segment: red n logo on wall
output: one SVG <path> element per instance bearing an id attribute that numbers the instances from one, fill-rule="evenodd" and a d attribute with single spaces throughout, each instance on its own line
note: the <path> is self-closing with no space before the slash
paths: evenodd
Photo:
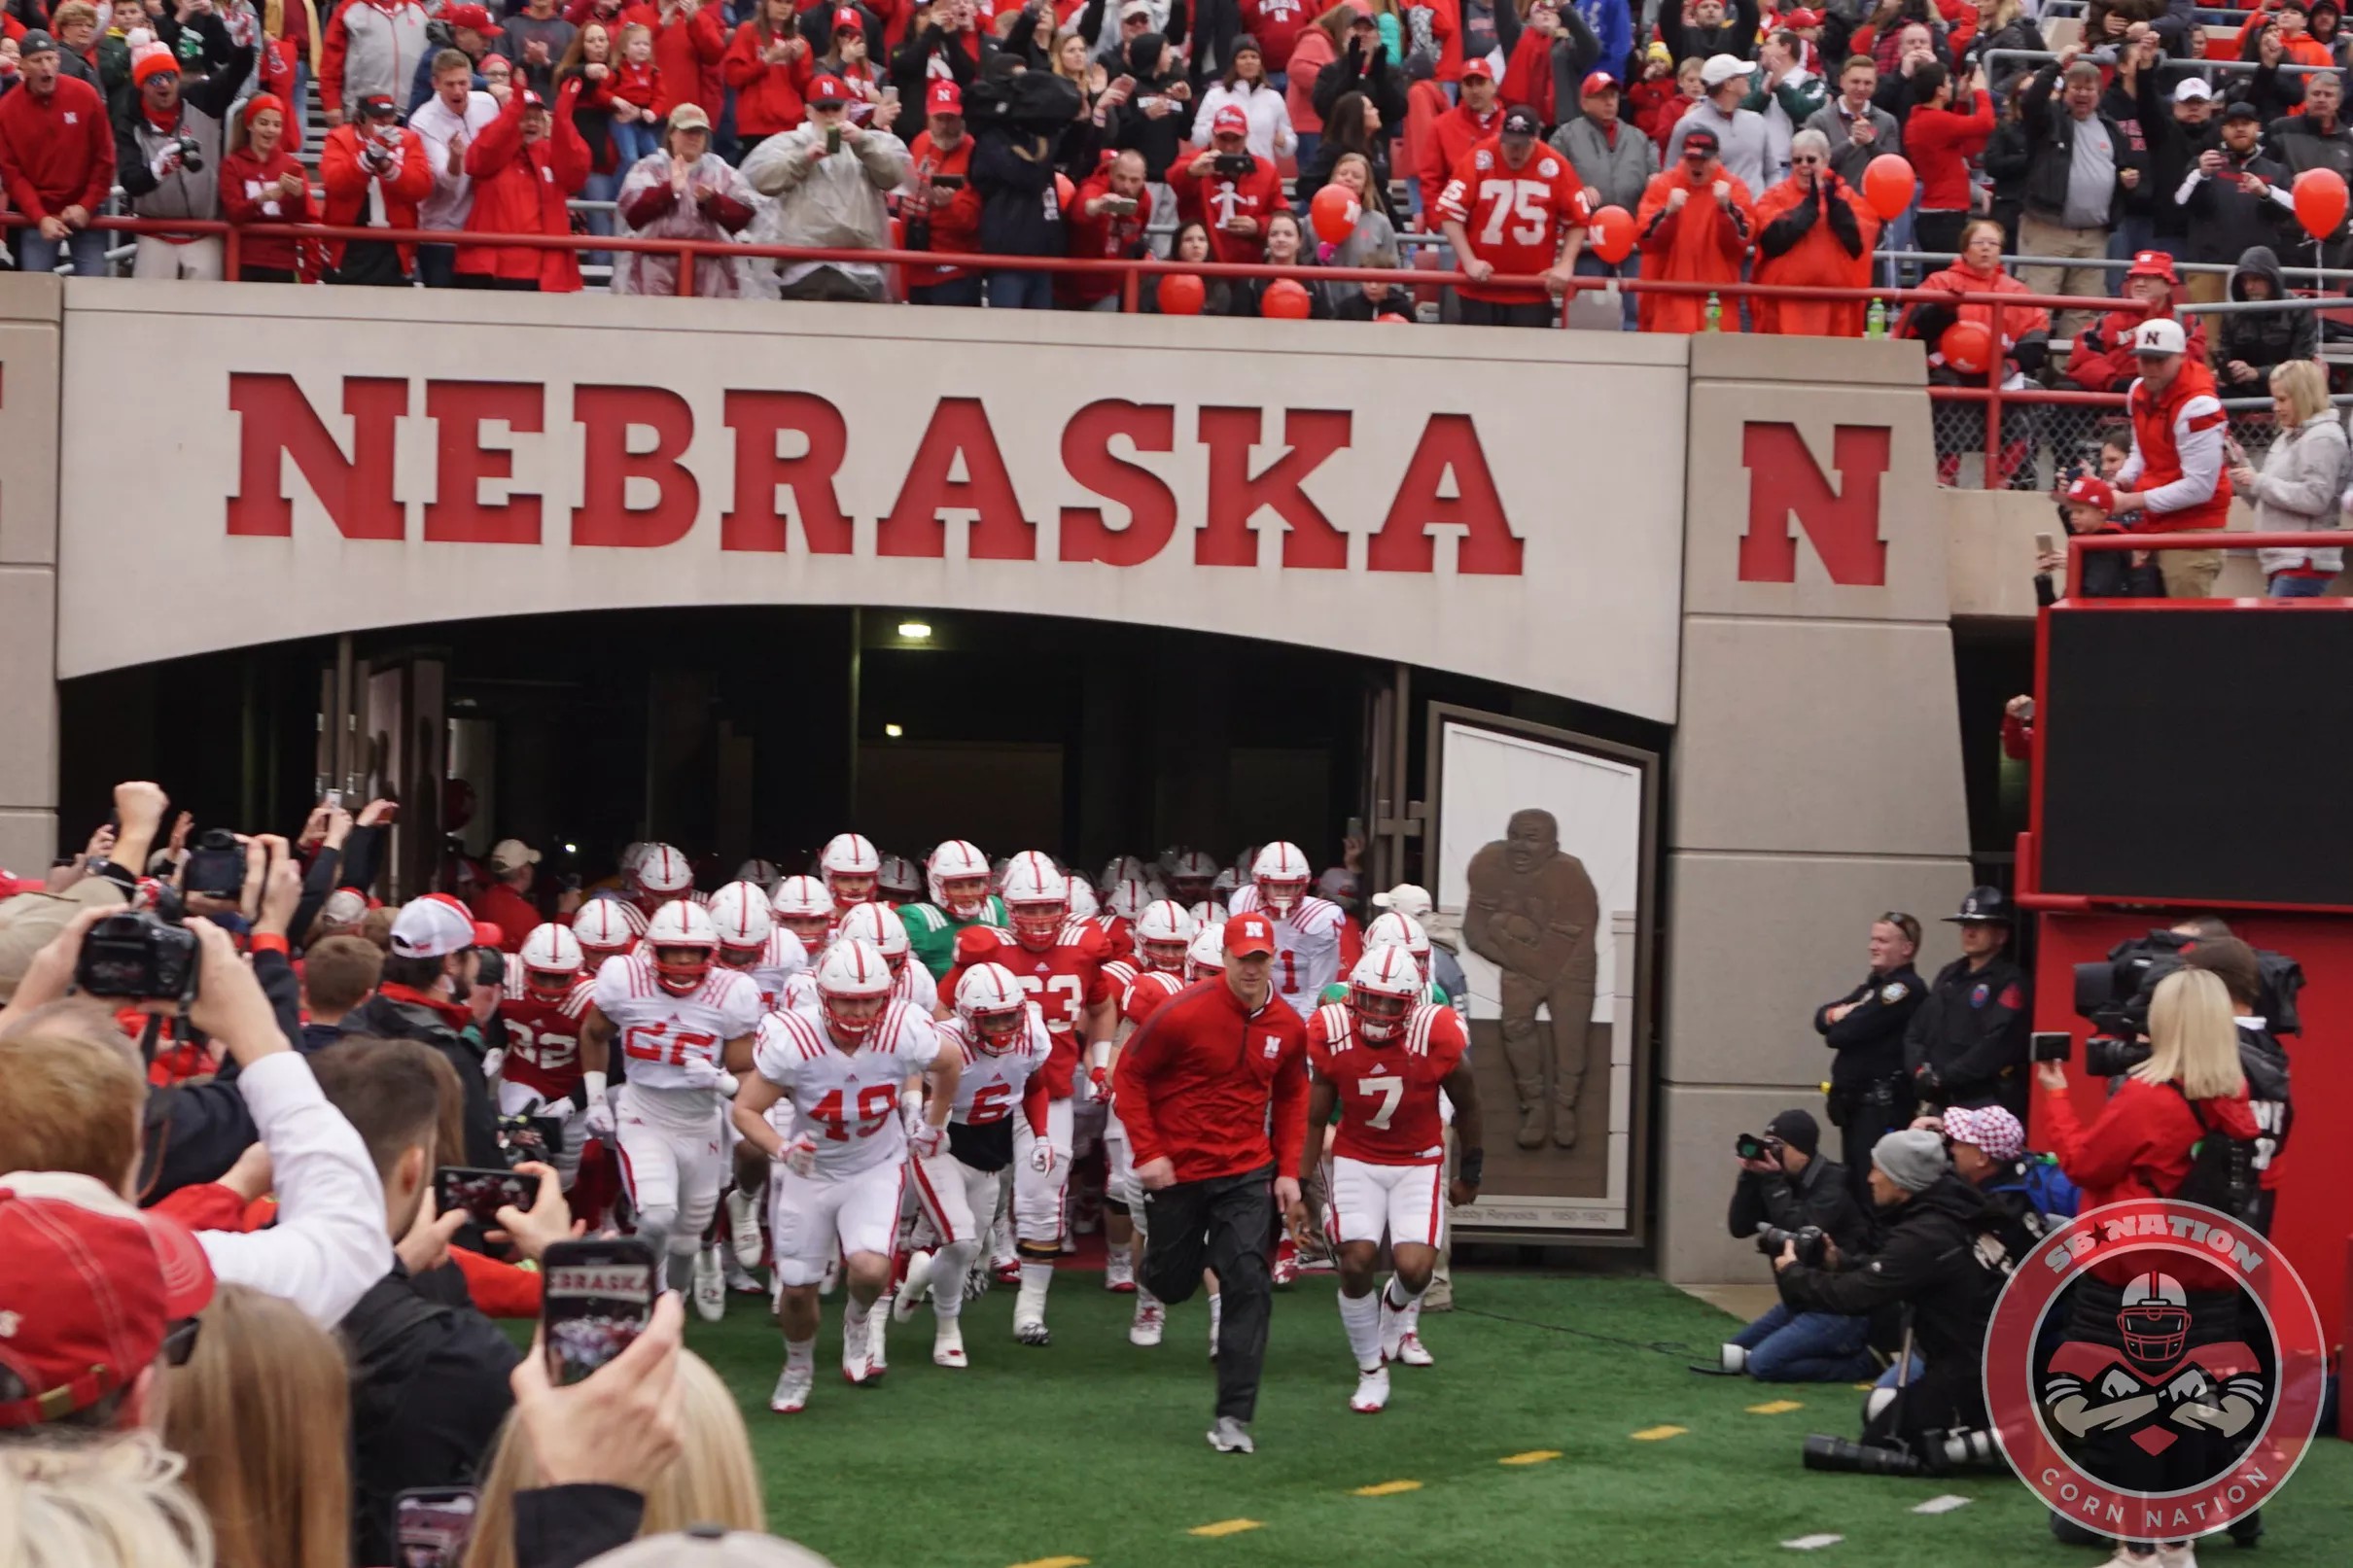
<path id="1" fill-rule="evenodd" d="M 1747 528 L 1738 546 L 1739 581 L 1794 583 L 1798 546 L 1789 523 L 1793 513 L 1834 583 L 1851 586 L 1884 586 L 1887 545 L 1879 536 L 1881 478 L 1890 466 L 1891 432 L 1886 426 L 1835 426 L 1832 467 L 1840 472 L 1843 485 L 1836 491 L 1793 423 L 1749 422 L 1744 426 L 1742 461 L 1750 475 Z"/>

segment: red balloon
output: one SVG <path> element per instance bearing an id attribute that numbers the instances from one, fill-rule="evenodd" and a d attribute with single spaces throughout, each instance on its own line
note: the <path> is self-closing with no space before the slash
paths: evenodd
<path id="1" fill-rule="evenodd" d="M 1993 344 L 1990 331 L 1983 323 L 1961 319 L 1947 329 L 1939 340 L 1939 350 L 1949 366 L 1965 373 L 1980 373 L 1986 369 L 1992 358 Z"/>
<path id="2" fill-rule="evenodd" d="M 1157 287 L 1157 299 L 1161 313 L 1167 315 L 1191 316 L 1200 314 L 1204 306 L 1207 292 L 1203 281 L 1197 274 L 1164 274 Z"/>
<path id="3" fill-rule="evenodd" d="M 1073 198 L 1075 189 L 1068 175 L 1057 172 L 1055 176 L 1055 185 L 1058 208 L 1063 211 L 1068 211 Z"/>
<path id="4" fill-rule="evenodd" d="M 1343 186 L 1327 184 L 1317 192 L 1311 202 L 1310 223 L 1317 236 L 1325 243 L 1337 245 L 1345 241 L 1354 229 L 1361 214 L 1361 204 L 1354 192 Z"/>
<path id="5" fill-rule="evenodd" d="M 1268 318 L 1304 319 L 1311 315 L 1311 297 L 1305 286 L 1295 280 L 1284 278 L 1270 283 L 1261 297 L 1261 315 Z"/>
<path id="6" fill-rule="evenodd" d="M 1602 261 L 1613 265 L 1623 262 L 1634 249 L 1636 237 L 1635 221 L 1623 207 L 1604 206 L 1595 213 L 1589 227 L 1589 242 L 1592 249 Z"/>
<path id="7" fill-rule="evenodd" d="M 2292 187 L 2295 212 L 2300 223 L 2314 239 L 2324 239 L 2335 232 L 2345 218 L 2348 204 L 2348 192 L 2345 180 L 2331 168 L 2313 168 L 2297 175 Z"/>
<path id="8" fill-rule="evenodd" d="M 1889 153 L 1877 157 L 1866 167 L 1861 187 L 1867 202 L 1881 219 L 1891 221 L 1908 210 L 1916 189 L 1916 179 L 1912 165 L 1901 155 Z"/>

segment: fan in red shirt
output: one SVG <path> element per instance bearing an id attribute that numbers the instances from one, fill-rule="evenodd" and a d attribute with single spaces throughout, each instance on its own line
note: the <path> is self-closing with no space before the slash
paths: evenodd
<path id="1" fill-rule="evenodd" d="M 910 231 L 910 248 L 974 255 L 979 251 L 980 197 L 968 181 L 973 145 L 964 119 L 961 89 L 953 80 L 938 78 L 930 82 L 926 95 L 927 128 L 916 136 L 910 149 L 912 198 L 928 208 L 928 244 L 916 244 Z M 907 298 L 913 304 L 979 306 L 982 302 L 980 276 L 968 267 L 929 265 L 906 268 Z"/>
<path id="2" fill-rule="evenodd" d="M 1535 145 L 1539 126 L 1532 110 L 1517 106 L 1504 116 L 1499 135 L 1477 145 L 1457 168 L 1435 210 L 1462 269 L 1476 281 L 1458 287 L 1464 325 L 1545 327 L 1555 325 L 1557 311 L 1544 288 L 1492 284 L 1491 275 L 1544 276 L 1554 295 L 1568 288 L 1593 207 L 1581 181 L 1564 155 Z"/>
<path id="3" fill-rule="evenodd" d="M 1069 254 L 1073 258 L 1111 260 L 1133 259 L 1142 255 L 1144 232 L 1152 214 L 1152 198 L 1145 179 L 1146 165 L 1141 153 L 1127 150 L 1100 168 L 1075 193 L 1069 226 Z M 1060 274 L 1056 280 L 1057 298 L 1068 309 L 1117 310 L 1122 283 L 1121 275 L 1111 272 Z"/>
<path id="4" fill-rule="evenodd" d="M 1466 66 L 1460 83 L 1461 102 L 1431 122 L 1423 151 L 1424 162 L 1416 172 L 1422 187 L 1424 213 L 1435 210 L 1450 180 L 1477 144 L 1498 132 L 1502 117 L 1494 82 L 1487 62 L 1477 59 Z"/>
<path id="5" fill-rule="evenodd" d="M 528 936 L 540 925 L 542 918 L 529 896 L 542 854 L 517 839 L 501 840 L 491 851 L 488 868 L 494 880 L 469 901 L 474 919 L 502 928 L 504 935 L 498 946 L 503 952 L 517 953 Z"/>
<path id="6" fill-rule="evenodd" d="M 1267 221 L 1275 211 L 1285 208 L 1280 176 L 1273 162 L 1255 157 L 1247 150 L 1247 118 L 1240 108 L 1230 104 L 1217 111 L 1212 127 L 1212 149 L 1169 169 L 1167 178 L 1176 195 L 1179 218 L 1203 223 L 1209 230 L 1212 261 L 1231 263 L 1263 261 Z"/>
<path id="7" fill-rule="evenodd" d="M 584 186 L 592 158 L 574 122 L 573 109 L 582 84 L 578 77 L 566 81 L 552 116 L 538 94 L 516 84 L 507 106 L 466 152 L 466 170 L 474 179 L 474 200 L 466 226 L 469 232 L 569 234 L 568 199 Z M 460 275 L 488 275 L 497 288 L 542 292 L 577 292 L 582 287 L 576 251 L 515 247 L 468 246 L 460 250 L 455 268 Z"/>
<path id="8" fill-rule="evenodd" d="M 621 14 L 623 24 L 645 24 L 652 33 L 658 93 L 652 106 L 655 120 L 663 119 L 679 102 L 699 101 L 715 122 L 720 113 L 725 90 L 719 64 L 726 53 L 728 42 L 721 17 L 722 7 L 717 3 L 702 4 L 695 0 L 660 0 L 660 4 L 637 4 Z"/>
<path id="9" fill-rule="evenodd" d="M 1314 13 L 1304 0 L 1241 0 L 1242 30 L 1258 44 L 1266 71 L 1278 73 L 1285 72 L 1299 36 L 1314 21 Z M 1319 12 L 1324 8 L 1318 3 L 1314 12 Z"/>
<path id="10" fill-rule="evenodd" d="M 810 45 L 796 34 L 790 0 L 760 0 L 755 15 L 738 28 L 720 66 L 723 80 L 735 92 L 736 129 L 747 154 L 759 140 L 796 128 L 806 117 L 795 70 L 811 56 Z"/>
<path id="11" fill-rule="evenodd" d="M 220 186 L 224 217 L 234 223 L 252 226 L 290 225 L 315 221 L 306 172 L 284 148 L 285 105 L 273 94 L 262 91 L 249 99 L 240 112 L 246 127 L 246 145 L 223 157 Z M 260 227 L 243 237 L 237 281 L 298 282 L 298 242 L 292 234 L 278 235 Z"/>
<path id="12" fill-rule="evenodd" d="M 1967 160 L 1984 152 L 1995 127 L 1991 94 L 1984 90 L 1983 76 L 1975 70 L 1956 87 L 1941 66 L 1932 62 L 1914 73 L 1912 89 L 1915 104 L 1902 129 L 1903 152 L 1913 163 L 1919 182 L 1919 230 L 1924 246 L 1950 253 L 1959 249 L 1960 231 L 1969 215 L 1972 192 Z"/>

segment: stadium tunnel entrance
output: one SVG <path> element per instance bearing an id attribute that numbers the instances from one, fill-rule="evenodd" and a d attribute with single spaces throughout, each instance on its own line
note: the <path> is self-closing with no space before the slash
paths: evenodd
<path id="1" fill-rule="evenodd" d="M 402 800 L 388 891 L 409 896 L 431 885 L 445 837 L 476 857 L 509 835 L 543 850 L 550 875 L 607 876 L 622 844 L 654 837 L 688 851 L 707 888 L 755 855 L 793 872 L 830 834 L 850 827 L 915 860 L 941 837 L 967 837 L 995 854 L 1043 847 L 1091 873 L 1110 856 L 1187 844 L 1229 862 L 1242 846 L 1280 837 L 1299 842 L 1318 867 L 1337 864 L 1352 829 L 1365 837 L 1368 887 L 1428 877 L 1421 858 L 1429 705 L 1455 705 L 1664 752 L 1668 726 L 1493 682 L 1324 649 L 1207 633 L 1025 614 L 867 608 L 700 607 L 555 613 L 405 626 L 192 655 L 61 681 L 61 805 L 66 821 L 101 817 L 114 780 L 160 777 L 199 821 L 298 824 L 321 786 Z"/>

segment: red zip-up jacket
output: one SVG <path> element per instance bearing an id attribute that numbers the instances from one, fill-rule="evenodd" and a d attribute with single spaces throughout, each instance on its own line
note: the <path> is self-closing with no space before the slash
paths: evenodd
<path id="1" fill-rule="evenodd" d="M 736 93 L 736 121 L 738 131 L 747 136 L 779 134 L 795 128 L 805 120 L 805 107 L 791 59 L 772 66 L 761 57 L 766 45 L 756 21 L 747 21 L 738 28 L 720 66 L 723 79 Z M 808 56 L 804 49 L 797 58 L 805 60 Z"/>
<path id="2" fill-rule="evenodd" d="M 2062 1171 L 2082 1189 L 2081 1212 L 2130 1200 L 2168 1197 L 2177 1192 L 2193 1170 L 2192 1149 L 2205 1135 L 2196 1114 L 2175 1086 L 2151 1084 L 2129 1077 L 2123 1079 L 2090 1127 L 2083 1126 L 2069 1093 L 2037 1088 L 2035 1108 L 2035 1135 L 2055 1156 Z M 2209 1125 L 2240 1140 L 2256 1138 L 2261 1132 L 2244 1089 L 2234 1098 L 2200 1102 Z M 2178 1257 L 2164 1267 L 2190 1291 L 2222 1290 L 2230 1284 L 2224 1271 Z M 2144 1257 L 2134 1255 L 2092 1266 L 2094 1272 L 2118 1286 L 2150 1268 Z"/>
<path id="3" fill-rule="evenodd" d="M 681 102 L 698 101 L 716 122 L 723 103 L 724 86 L 719 67 L 728 46 L 719 4 L 704 5 L 689 17 L 683 9 L 673 13 L 666 26 L 658 4 L 636 4 L 622 13 L 622 24 L 641 23 L 651 29 L 660 94 L 654 105 L 657 117 L 664 117 Z"/>
<path id="4" fill-rule="evenodd" d="M 1164 1156 L 1173 1162 L 1176 1180 L 1189 1182 L 1246 1173 L 1275 1164 L 1279 1148 L 1285 1163 L 1276 1172 L 1289 1170 L 1305 1136 L 1309 1095 L 1303 1021 L 1278 994 L 1250 1014 L 1221 977 L 1195 983 L 1161 1004 L 1122 1048 L 1114 1072 L 1114 1098 L 1137 1166 Z M 1271 1100 L 1272 1141 L 1267 1131 Z"/>
<path id="5" fill-rule="evenodd" d="M 1951 211 L 1968 209 L 1971 192 L 1966 160 L 1983 153 L 1995 126 L 1990 94 L 1971 92 L 1966 103 L 1945 110 L 1922 104 L 1914 108 L 1903 128 L 1903 145 L 1918 175 L 1921 207 L 1925 210 Z"/>
<path id="6" fill-rule="evenodd" d="M 0 97 L 0 176 L 17 210 L 35 221 L 59 215 L 67 206 L 78 205 L 93 216 L 100 212 L 114 180 L 116 162 L 115 141 L 105 103 L 96 88 L 75 77 L 60 75 L 48 98 L 38 97 L 23 84 Z"/>

